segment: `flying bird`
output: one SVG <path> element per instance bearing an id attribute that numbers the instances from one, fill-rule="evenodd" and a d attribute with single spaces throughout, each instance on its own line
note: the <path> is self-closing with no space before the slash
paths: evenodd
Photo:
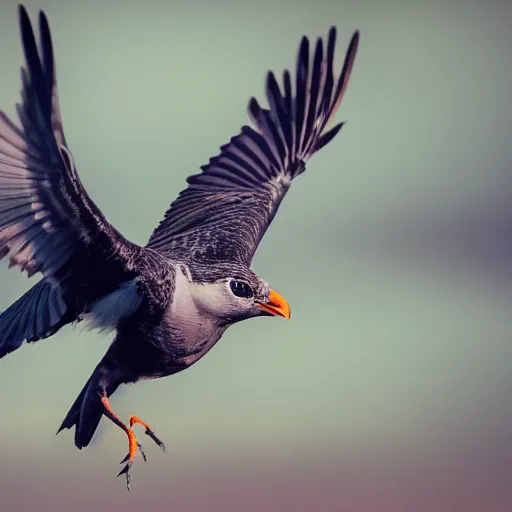
<path id="1" fill-rule="evenodd" d="M 266 77 L 266 94 L 269 108 L 264 108 L 252 97 L 247 108 L 253 126 L 244 126 L 200 171 L 187 179 L 187 187 L 180 193 L 143 247 L 128 240 L 109 222 L 84 189 L 65 137 L 59 104 L 52 41 L 47 16 L 40 11 L 38 43 L 25 7 L 19 6 L 19 20 L 25 63 L 21 70 L 21 101 L 17 106 L 19 126 L 0 110 L 0 256 L 29 275 L 41 274 L 41 280 L 0 315 L 0 358 L 19 348 L 23 343 L 49 338 L 65 325 L 83 321 L 93 328 L 115 330 L 114 339 L 70 409 L 59 430 L 75 428 L 74 441 L 79 450 L 87 446 L 104 415 L 121 428 L 128 438 L 128 452 L 122 472 L 130 489 L 130 470 L 139 450 L 146 459 L 132 428 L 138 423 L 162 449 L 166 448 L 149 424 L 133 414 L 126 425 L 112 409 L 108 398 L 122 385 L 167 376 L 185 370 L 205 355 L 217 342 L 228 327 L 240 321 L 257 316 L 291 317 L 289 303 L 250 268 L 253 256 L 294 178 L 302 174 L 310 157 L 334 139 L 344 123 L 327 128 L 343 98 L 353 66 L 359 39 L 358 31 L 352 36 L 340 74 L 335 77 L 333 65 L 336 37 L 335 26 L 310 49 L 309 39 L 303 37 L 299 47 L 295 76 L 285 69 L 281 87 L 272 71 Z"/>

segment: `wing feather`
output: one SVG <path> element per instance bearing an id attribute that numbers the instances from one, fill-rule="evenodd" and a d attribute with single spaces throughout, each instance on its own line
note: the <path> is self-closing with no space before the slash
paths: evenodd
<path id="1" fill-rule="evenodd" d="M 273 218 L 292 180 L 305 170 L 305 164 L 312 155 L 330 142 L 342 128 L 341 122 L 326 132 L 326 125 L 336 112 L 345 91 L 352 68 L 359 40 L 358 32 L 353 34 L 338 81 L 334 80 L 333 67 L 336 32 L 334 26 L 329 32 L 325 49 L 322 38 L 317 40 L 311 62 L 309 39 L 303 36 L 299 47 L 295 76 L 295 95 L 293 91 L 291 73 L 286 69 L 283 74 L 283 88 L 281 89 L 273 72 L 267 73 L 266 90 L 269 110 L 262 108 L 254 97 L 248 103 L 248 114 L 255 127 L 246 126 L 227 144 L 221 147 L 221 153 L 200 169 L 202 173 L 188 177 L 188 186 L 171 205 L 160 225 L 155 229 L 148 243 L 149 247 L 174 257 L 194 258 L 205 261 L 214 260 L 235 261 L 249 266 L 260 241 Z"/>
<path id="2" fill-rule="evenodd" d="M 19 6 L 19 19 L 21 35 L 26 64 L 21 70 L 21 101 L 17 106 L 21 127 L 12 122 L 4 112 L 0 112 L 0 258 L 9 257 L 11 266 L 16 265 L 30 276 L 38 272 L 43 275 L 43 280 L 10 308 L 0 315 L 0 354 L 17 347 L 25 339 L 37 339 L 61 324 L 63 317 L 67 322 L 75 320 L 81 312 L 77 305 L 84 306 L 113 291 L 123 282 L 132 278 L 132 255 L 138 253 L 138 247 L 128 241 L 111 226 L 88 195 L 80 181 L 72 155 L 65 142 L 58 98 L 54 58 L 49 24 L 43 12 L 39 14 L 39 48 L 25 7 Z"/>

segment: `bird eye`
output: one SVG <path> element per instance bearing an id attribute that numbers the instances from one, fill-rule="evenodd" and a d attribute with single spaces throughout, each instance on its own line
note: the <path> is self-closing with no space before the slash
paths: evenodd
<path id="1" fill-rule="evenodd" d="M 252 288 L 246 283 L 242 281 L 230 280 L 230 288 L 233 294 L 238 297 L 243 298 L 251 298 L 254 294 Z"/>

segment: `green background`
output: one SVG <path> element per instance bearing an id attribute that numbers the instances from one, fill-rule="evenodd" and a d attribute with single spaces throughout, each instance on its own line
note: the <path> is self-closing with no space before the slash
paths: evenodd
<path id="1" fill-rule="evenodd" d="M 69 326 L 50 339 L 22 349 L 0 361 L 0 511 L 166 510 L 253 511 L 268 510 L 487 511 L 512 509 L 511 251 L 512 79 L 510 23 L 512 8 L 504 2 L 408 2 L 401 0 L 262 2 L 153 1 L 137 2 L 41 0 L 26 2 L 33 19 L 41 7 L 49 16 L 55 44 L 61 104 L 66 134 L 84 185 L 111 222 L 133 241 L 143 244 L 187 179 L 247 122 L 246 107 L 250 95 L 264 100 L 264 73 L 293 66 L 300 36 L 324 36 L 332 23 L 338 27 L 337 63 L 340 67 L 353 29 L 362 33 L 352 79 L 337 119 L 349 121 L 338 137 L 309 163 L 308 171 L 295 182 L 257 254 L 253 267 L 292 305 L 292 320 L 256 319 L 232 327 L 210 354 L 189 370 L 173 377 L 122 389 L 113 399 L 113 406 L 125 420 L 134 413 L 152 423 L 169 448 L 165 456 L 140 432 L 149 460 L 134 465 L 132 493 L 127 494 L 116 465 L 126 452 L 126 437 L 113 425 L 104 420 L 93 444 L 81 453 L 73 447 L 72 432 L 53 435 L 112 338 Z M 15 1 L 2 0 L 0 7 L 0 107 L 14 118 L 22 59 Z M 34 283 L 2 264 L 0 270 L 0 311 Z"/>

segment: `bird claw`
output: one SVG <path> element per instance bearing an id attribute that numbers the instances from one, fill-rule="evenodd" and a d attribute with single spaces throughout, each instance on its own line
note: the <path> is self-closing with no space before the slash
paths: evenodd
<path id="1" fill-rule="evenodd" d="M 138 450 L 139 450 L 144 460 L 144 462 L 147 462 L 147 458 L 145 452 L 144 452 L 141 444 L 139 443 L 137 443 Z M 128 461 L 130 457 L 130 453 L 128 453 L 120 462 L 120 464 L 122 464 Z"/>
<path id="2" fill-rule="evenodd" d="M 164 453 L 166 448 L 164 443 L 159 438 L 153 430 L 150 425 L 138 417 L 134 415 L 130 417 L 130 428 L 133 428 L 134 424 L 139 424 L 145 427 L 145 434 L 149 437 L 161 448 Z"/>
<path id="3" fill-rule="evenodd" d="M 129 451 L 127 456 L 120 462 L 122 464 L 126 462 L 126 464 L 117 476 L 126 475 L 126 483 L 128 491 L 130 491 L 130 471 L 138 451 L 140 452 L 145 462 L 147 461 L 146 456 L 132 429 L 134 424 L 139 423 L 146 427 L 146 434 L 150 436 L 163 450 L 165 447 L 151 429 L 149 425 L 135 416 L 130 417 L 129 427 L 122 422 L 112 409 L 107 396 L 106 395 L 101 398 L 101 401 L 105 409 L 104 414 L 119 427 L 124 431 L 128 438 Z"/>
<path id="4" fill-rule="evenodd" d="M 119 472 L 118 477 L 124 474 L 126 475 L 126 481 L 127 489 L 130 493 L 131 489 L 130 484 L 131 477 L 130 479 L 130 470 L 133 463 L 133 461 L 129 460 L 128 461 L 126 465 L 125 465 L 123 469 Z"/>
<path id="5" fill-rule="evenodd" d="M 164 453 L 166 451 L 166 447 L 164 443 L 158 437 L 154 431 L 146 427 L 145 434 L 148 436 L 161 448 Z"/>
<path id="6" fill-rule="evenodd" d="M 130 475 L 130 471 L 133 464 L 134 460 L 130 458 L 130 453 L 128 453 L 119 464 L 127 463 L 119 473 L 118 477 L 125 473 L 126 479 L 127 490 L 131 492 L 130 482 L 131 478 Z M 141 454 L 145 462 L 147 462 L 146 456 L 141 444 L 137 442 L 137 446 L 138 450 Z"/>

